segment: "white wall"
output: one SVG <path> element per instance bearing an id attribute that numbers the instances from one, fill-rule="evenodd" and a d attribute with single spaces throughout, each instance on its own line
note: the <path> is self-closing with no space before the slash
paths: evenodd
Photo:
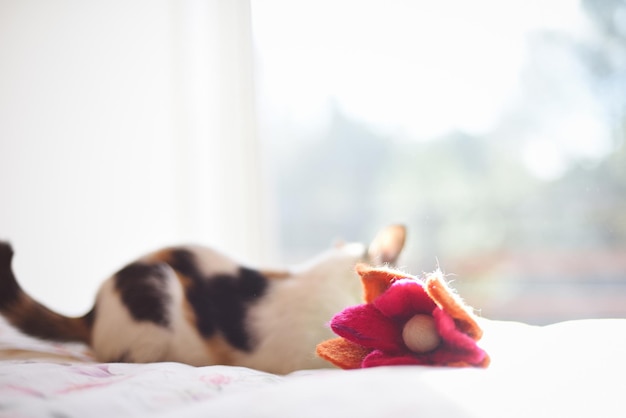
<path id="1" fill-rule="evenodd" d="M 215 245 L 243 260 L 255 262 L 264 258 L 265 218 L 254 117 L 248 1 L 154 0 L 0 0 L 0 239 L 10 240 L 16 249 L 15 269 L 25 289 L 49 306 L 67 314 L 81 314 L 90 308 L 99 283 L 130 259 L 159 246 L 184 241 L 197 241 Z"/>

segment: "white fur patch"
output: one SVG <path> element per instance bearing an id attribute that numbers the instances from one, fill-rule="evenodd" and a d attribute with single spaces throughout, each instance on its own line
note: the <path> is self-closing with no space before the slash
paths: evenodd
<path id="1" fill-rule="evenodd" d="M 334 336 L 327 324 L 333 315 L 346 307 L 357 303 L 361 300 L 360 283 L 353 266 L 360 260 L 365 248 L 361 248 L 345 247 L 330 250 L 304 268 L 296 272 L 294 276 L 285 280 L 271 282 L 265 297 L 249 311 L 249 324 L 258 343 L 253 353 L 237 353 L 235 359 L 237 363 L 247 367 L 263 369 L 270 372 L 283 374 L 299 369 L 330 367 L 327 363 L 316 356 L 315 350 L 318 343 Z"/>
<path id="2" fill-rule="evenodd" d="M 162 360 L 167 352 L 167 344 L 171 337 L 170 332 L 166 329 L 151 322 L 145 321 L 139 322 L 133 319 L 130 313 L 122 302 L 118 293 L 115 289 L 114 279 L 109 279 L 103 284 L 98 295 L 96 316 L 93 329 L 92 344 L 97 358 L 102 361 L 118 361 L 153 362 Z"/>
<path id="3" fill-rule="evenodd" d="M 165 282 L 172 301 L 168 309 L 169 327 L 163 327 L 148 321 L 136 322 L 121 301 L 113 277 L 104 283 L 99 293 L 93 332 L 93 345 L 98 359 L 105 361 L 125 360 L 138 362 L 177 361 L 200 366 L 220 362 L 284 374 L 294 370 L 327 367 L 331 366 L 316 356 L 315 350 L 318 343 L 334 336 L 328 325 L 332 316 L 349 306 L 362 303 L 362 287 L 354 266 L 365 256 L 366 248 L 363 244 L 348 244 L 331 249 L 302 266 L 292 271 L 290 276 L 280 280 L 269 280 L 265 294 L 249 307 L 246 326 L 253 343 L 252 352 L 246 352 L 228 347 L 220 335 L 205 340 L 185 315 L 186 303 L 183 287 L 172 269 Z M 240 266 L 232 260 L 208 248 L 195 246 L 182 247 L 195 254 L 196 268 L 207 279 L 216 274 L 237 274 Z M 145 260 L 156 260 L 149 255 Z"/>
<path id="4" fill-rule="evenodd" d="M 136 321 L 122 302 L 119 294 L 115 288 L 115 279 L 111 278 L 104 283 L 99 292 L 92 344 L 97 358 L 102 361 L 132 361 L 141 363 L 163 361 L 178 361 L 194 365 L 202 365 L 211 364 L 212 360 L 209 355 L 204 341 L 199 335 L 195 327 L 184 318 L 182 306 L 184 301 L 182 287 L 172 270 L 167 281 L 167 290 L 172 298 L 172 302 L 168 308 L 168 315 L 171 325 L 167 328 L 148 321 Z"/>

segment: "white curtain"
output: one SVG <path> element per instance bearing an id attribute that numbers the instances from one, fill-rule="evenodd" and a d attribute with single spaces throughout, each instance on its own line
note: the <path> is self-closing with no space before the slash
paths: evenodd
<path id="1" fill-rule="evenodd" d="M 56 0 L 0 0 L 0 238 L 12 241 L 16 251 L 15 268 L 26 290 L 53 308 L 68 314 L 81 314 L 91 306 L 98 284 L 124 263 L 159 246 L 182 242 L 197 242 L 213 245 L 247 263 L 264 263 L 272 250 L 266 205 L 255 116 L 252 49 L 249 0 Z"/>

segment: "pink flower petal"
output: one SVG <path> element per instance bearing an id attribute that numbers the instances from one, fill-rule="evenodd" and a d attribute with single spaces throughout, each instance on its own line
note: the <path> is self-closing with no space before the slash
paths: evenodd
<path id="1" fill-rule="evenodd" d="M 365 368 L 369 367 L 403 365 L 424 365 L 429 364 L 427 360 L 420 356 L 409 353 L 404 353 L 396 355 L 392 355 L 379 350 L 375 350 L 365 357 L 362 363 L 361 367 Z"/>
<path id="2" fill-rule="evenodd" d="M 429 363 L 435 365 L 444 365 L 462 362 L 473 365 L 478 365 L 486 358 L 486 353 L 478 347 L 470 351 L 463 350 L 458 347 L 450 346 L 444 344 L 442 347 L 428 354 Z"/>
<path id="3" fill-rule="evenodd" d="M 430 314 L 436 306 L 435 302 L 429 296 L 424 289 L 421 283 L 410 279 L 402 279 L 393 283 L 389 289 L 372 302 L 380 312 L 391 319 L 404 322 L 411 318 L 414 314 Z"/>
<path id="4" fill-rule="evenodd" d="M 347 308 L 333 317 L 331 321 L 331 328 L 338 335 L 352 342 L 368 348 L 378 349 L 389 352 L 398 352 L 405 351 L 406 349 L 402 340 L 402 328 L 386 317 L 371 304 L 362 304 Z"/>
<path id="5" fill-rule="evenodd" d="M 464 361 L 471 364 L 479 364 L 486 356 L 486 352 L 479 347 L 474 339 L 458 330 L 453 318 L 440 308 L 436 308 L 433 312 L 433 316 L 439 333 L 443 340 L 443 345 L 433 352 L 429 354 L 429 358 L 436 364 L 444 364 L 461 361 Z"/>
<path id="6" fill-rule="evenodd" d="M 458 329 L 453 318 L 440 308 L 436 308 L 432 313 L 438 331 L 443 340 L 449 345 L 455 346 L 461 349 L 472 350 L 477 346 L 475 341 L 469 336 Z"/>

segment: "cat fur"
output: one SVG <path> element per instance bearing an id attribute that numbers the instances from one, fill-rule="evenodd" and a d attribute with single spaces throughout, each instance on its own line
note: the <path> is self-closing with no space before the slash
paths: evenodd
<path id="1" fill-rule="evenodd" d="M 171 361 L 200 366 L 219 364 L 248 367 L 273 373 L 283 374 L 298 370 L 330 366 L 314 354 L 317 343 L 332 337 L 328 324 L 332 316 L 346 307 L 362 302 L 361 286 L 354 268 L 359 263 L 390 264 L 396 261 L 404 245 L 406 232 L 402 225 L 392 225 L 381 230 L 369 246 L 358 243 L 340 244 L 324 252 L 303 265 L 279 271 L 259 270 L 242 266 L 230 258 L 210 248 L 199 246 L 182 246 L 163 249 L 149 254 L 129 264 L 102 283 L 93 308 L 82 317 L 68 317 L 52 311 L 25 293 L 18 283 L 12 269 L 13 248 L 7 242 L 0 242 L 0 313 L 12 324 L 26 334 L 49 340 L 82 342 L 90 346 L 97 360 L 103 362 L 135 362 L 139 363 Z"/>

